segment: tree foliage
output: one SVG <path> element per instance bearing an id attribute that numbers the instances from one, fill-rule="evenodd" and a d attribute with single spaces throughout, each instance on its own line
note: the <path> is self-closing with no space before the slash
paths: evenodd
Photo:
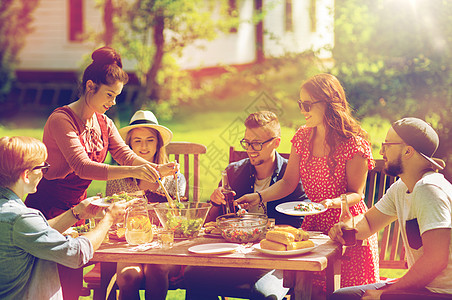
<path id="1" fill-rule="evenodd" d="M 24 46 L 26 35 L 31 32 L 30 24 L 32 20 L 31 14 L 38 4 L 38 0 L 21 1 L 13 0 L 2 0 L 0 3 L 0 101 L 1 103 L 10 90 L 12 83 L 15 78 L 15 69 L 18 62 L 18 54 L 20 49 Z"/>
<path id="2" fill-rule="evenodd" d="M 359 115 L 378 115 L 391 121 L 407 116 L 415 116 L 426 120 L 432 124 L 439 133 L 441 142 L 437 155 L 452 164 L 452 120 L 450 116 L 452 109 L 452 50 L 452 1 L 444 0 L 401 0 L 397 1 L 381 0 L 336 0 L 335 45 L 333 53 L 336 63 L 334 71 L 344 83 L 350 100 Z"/>
<path id="3" fill-rule="evenodd" d="M 189 80 L 185 73 L 178 66 L 176 62 L 185 47 L 191 45 L 200 40 L 213 40 L 220 32 L 224 32 L 237 25 L 236 12 L 228 11 L 227 1 L 181 0 L 100 0 L 100 7 L 113 6 L 112 17 L 116 25 L 113 32 L 112 46 L 120 51 L 123 56 L 138 62 L 136 72 L 143 90 L 137 105 L 139 107 L 150 101 L 164 102 L 176 102 L 181 99 L 197 95 L 196 91 L 191 89 Z"/>

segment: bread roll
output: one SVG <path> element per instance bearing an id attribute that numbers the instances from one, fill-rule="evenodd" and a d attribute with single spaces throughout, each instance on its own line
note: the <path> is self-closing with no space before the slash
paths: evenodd
<path id="1" fill-rule="evenodd" d="M 273 231 L 268 231 L 266 234 L 266 239 L 271 241 L 281 243 L 287 245 L 295 241 L 295 238 L 293 234 L 288 232 L 283 231 L 271 230 Z"/>
<path id="2" fill-rule="evenodd" d="M 271 250 L 280 251 L 286 251 L 286 245 L 268 240 L 266 239 L 264 239 L 260 241 L 260 245 L 261 249 Z"/>
<path id="3" fill-rule="evenodd" d="M 210 221 L 212 222 L 208 222 L 204 224 L 204 227 L 216 227 L 217 225 L 216 221 Z"/>
<path id="4" fill-rule="evenodd" d="M 293 227 L 289 225 L 277 225 L 274 230 L 279 231 L 283 231 L 288 232 L 293 234 L 295 238 L 295 241 L 299 241 L 308 240 L 309 238 L 309 233 L 301 229 Z"/>
<path id="5" fill-rule="evenodd" d="M 305 241 L 301 241 L 289 243 L 287 246 L 287 250 L 293 250 L 307 248 L 314 247 L 315 245 L 312 240 L 307 240 Z"/>

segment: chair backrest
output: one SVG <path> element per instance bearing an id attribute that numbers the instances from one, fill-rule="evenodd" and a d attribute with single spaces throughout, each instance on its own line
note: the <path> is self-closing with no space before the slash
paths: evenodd
<path id="1" fill-rule="evenodd" d="M 235 150 L 235 149 L 232 145 L 229 150 L 229 163 L 241 160 L 241 159 L 248 158 L 247 152 L 245 151 L 241 151 Z M 288 153 L 278 153 L 282 156 L 287 159 L 288 159 L 290 154 Z"/>
<path id="2" fill-rule="evenodd" d="M 378 233 L 379 238 L 380 260 L 380 268 L 393 269 L 406 269 L 407 266 L 404 248 L 398 221 L 395 221 Z M 395 177 L 386 175 L 383 171 L 384 165 L 384 160 L 380 159 L 375 159 L 376 165 L 374 169 L 368 172 L 365 195 L 364 201 L 369 208 L 375 204 L 382 197 L 385 192 L 396 179 Z M 233 148 L 235 147 L 230 147 L 229 163 L 248 157 L 246 151 L 238 151 Z M 289 153 L 280 153 L 284 158 L 289 158 Z"/>
<path id="3" fill-rule="evenodd" d="M 169 157 L 170 161 L 175 160 L 180 164 L 181 171 L 185 177 L 187 182 L 185 195 L 189 200 L 193 199 L 193 201 L 198 202 L 199 200 L 199 172 L 200 174 L 199 155 L 201 154 L 205 154 L 207 150 L 206 146 L 201 144 L 188 142 L 171 142 L 166 146 L 166 150 Z M 183 161 L 181 158 L 182 155 Z"/>
<path id="4" fill-rule="evenodd" d="M 398 221 L 394 221 L 378 233 L 379 237 L 379 260 L 380 268 L 387 269 L 407 269 L 406 257 L 405 256 L 405 251 L 401 237 L 401 233 Z M 380 159 L 377 159 L 375 168 L 369 171 L 367 179 L 365 197 L 366 206 L 370 207 L 380 200 L 387 189 L 396 181 L 395 177 L 387 175 L 383 172 L 384 164 L 384 160 Z"/>

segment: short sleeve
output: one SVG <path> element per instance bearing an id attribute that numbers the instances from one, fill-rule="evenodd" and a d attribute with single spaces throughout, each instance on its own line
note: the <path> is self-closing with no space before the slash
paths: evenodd
<path id="1" fill-rule="evenodd" d="M 347 161 L 352 159 L 357 154 L 367 159 L 367 164 L 368 170 L 372 170 L 375 166 L 375 162 L 372 154 L 371 147 L 369 142 L 363 138 L 358 136 L 355 140 L 352 138 L 347 141 L 344 146 L 346 147 L 348 151 L 344 151 L 346 158 Z"/>
<path id="2" fill-rule="evenodd" d="M 421 234 L 428 230 L 440 228 L 452 228 L 451 219 L 451 203 L 445 191 L 432 184 L 427 183 L 415 188 L 413 192 L 413 205 L 415 209 L 414 212 L 418 219 L 420 232 Z M 428 198 L 428 202 L 424 200 Z"/>
<path id="3" fill-rule="evenodd" d="M 384 214 L 391 216 L 397 216 L 397 206 L 395 200 L 396 202 L 397 195 L 398 185 L 400 185 L 400 179 L 393 184 L 392 184 L 380 200 L 374 205 L 377 210 Z"/>
<path id="4" fill-rule="evenodd" d="M 300 155 L 302 152 L 303 146 L 307 146 L 309 142 L 309 137 L 312 130 L 312 129 L 305 126 L 301 126 L 296 132 L 294 136 L 291 140 L 291 142 L 293 145 L 295 149 L 297 154 Z"/>

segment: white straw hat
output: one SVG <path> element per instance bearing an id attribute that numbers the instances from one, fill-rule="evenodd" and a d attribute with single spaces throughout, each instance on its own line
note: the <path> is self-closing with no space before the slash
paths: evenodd
<path id="1" fill-rule="evenodd" d="M 119 129 L 119 132 L 124 141 L 126 140 L 127 134 L 132 129 L 140 127 L 152 128 L 158 131 L 162 137 L 163 143 L 166 146 L 171 141 L 173 134 L 169 129 L 159 124 L 157 119 L 154 114 L 150 111 L 138 110 L 132 117 L 128 126 Z"/>

